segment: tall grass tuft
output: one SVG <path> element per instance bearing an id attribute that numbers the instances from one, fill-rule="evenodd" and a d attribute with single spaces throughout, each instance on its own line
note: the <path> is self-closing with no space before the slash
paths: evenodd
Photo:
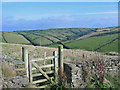
<path id="1" fill-rule="evenodd" d="M 12 66 L 10 66 L 7 62 L 3 61 L 2 64 L 2 76 L 5 77 L 12 77 L 16 76 L 16 74 Z"/>
<path id="2" fill-rule="evenodd" d="M 67 78 L 65 73 L 63 73 L 63 75 L 59 78 L 58 79 L 58 83 L 55 84 L 50 87 L 53 89 L 55 89 L 60 90 L 58 89 L 63 90 L 69 88 L 70 89 L 71 88 L 69 84 L 67 82 Z"/>

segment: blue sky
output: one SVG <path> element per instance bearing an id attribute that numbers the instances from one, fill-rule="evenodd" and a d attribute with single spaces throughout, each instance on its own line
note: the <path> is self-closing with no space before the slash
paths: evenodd
<path id="1" fill-rule="evenodd" d="M 4 2 L 119 2 L 119 0 L 68 0 L 70 1 L 66 0 L 1 0 Z"/>
<path id="2" fill-rule="evenodd" d="M 117 26 L 118 24 L 118 3 L 116 2 L 4 2 L 2 5 L 2 30 L 5 31 L 25 30 L 35 30 L 40 29 L 57 28 L 96 28 Z"/>

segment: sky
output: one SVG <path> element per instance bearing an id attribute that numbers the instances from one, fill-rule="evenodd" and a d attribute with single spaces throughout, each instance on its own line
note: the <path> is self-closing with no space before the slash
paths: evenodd
<path id="1" fill-rule="evenodd" d="M 2 30 L 5 31 L 27 30 L 37 30 L 53 28 L 98 28 L 109 27 L 118 26 L 118 3 L 116 2 L 3 2 L 2 5 Z"/>
<path id="2" fill-rule="evenodd" d="M 68 0 L 70 1 L 66 0 L 1 0 L 4 2 L 119 2 L 119 0 Z"/>

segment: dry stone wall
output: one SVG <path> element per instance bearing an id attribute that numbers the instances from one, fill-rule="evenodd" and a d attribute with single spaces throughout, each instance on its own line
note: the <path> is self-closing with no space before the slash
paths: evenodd
<path id="1" fill-rule="evenodd" d="M 26 76 L 20 77 L 22 76 L 18 76 L 10 78 L 6 77 L 7 78 L 4 77 L 2 84 L 3 82 L 3 88 L 23 88 L 27 86 L 28 84 L 29 86 L 28 78 Z"/>
<path id="2" fill-rule="evenodd" d="M 67 78 L 67 81 L 70 86 L 74 88 L 84 88 L 86 85 L 82 77 L 84 76 L 81 74 L 83 74 L 82 70 L 81 66 L 82 67 L 81 65 L 77 65 L 69 63 L 64 63 L 64 72 Z"/>

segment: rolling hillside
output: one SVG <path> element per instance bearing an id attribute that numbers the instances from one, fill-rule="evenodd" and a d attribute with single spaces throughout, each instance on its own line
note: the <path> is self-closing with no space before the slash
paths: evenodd
<path id="1" fill-rule="evenodd" d="M 11 32 L 3 32 L 2 35 L 3 42 L 9 43 L 13 43 L 20 44 L 18 43 L 23 44 L 29 44 L 31 43 L 22 36 L 18 34 Z"/>
<path id="2" fill-rule="evenodd" d="M 108 43 L 117 38 L 118 38 L 118 34 L 114 34 L 110 35 L 98 36 L 86 38 L 80 40 L 76 40 L 68 43 L 65 43 L 66 46 L 73 49 L 85 49 L 91 51 L 96 51 L 97 47 L 98 49 L 99 47 L 104 45 Z"/>
<path id="3" fill-rule="evenodd" d="M 31 44 L 37 46 L 41 46 L 56 47 L 61 44 L 65 47 L 63 48 L 72 49 L 83 49 L 91 51 L 96 51 L 105 52 L 109 51 L 117 52 L 118 50 L 118 41 L 119 43 L 118 36 L 118 27 L 111 27 L 107 28 L 61 28 L 55 29 L 39 30 L 21 31 L 6 32 L 2 32 L 2 34 L 1 38 L 2 42 L 10 43 L 27 44 L 27 45 Z"/>
<path id="4" fill-rule="evenodd" d="M 62 41 L 74 40 L 75 39 L 79 37 L 89 33 L 92 32 L 96 31 L 98 29 L 94 28 L 61 28 L 57 29 L 53 29 L 41 30 L 27 31 L 19 31 L 15 32 L 23 36 L 27 39 L 34 45 L 43 45 L 45 46 L 61 42 Z"/>
<path id="5" fill-rule="evenodd" d="M 120 38 L 118 34 L 120 33 L 120 32 L 119 32 L 117 27 L 113 27 L 111 28 L 104 28 L 98 29 L 94 32 L 92 32 L 88 34 L 82 36 L 74 40 L 66 41 L 62 42 L 62 44 L 68 48 L 73 49 L 83 49 L 91 51 L 107 52 L 118 52 L 118 46 L 119 38 Z M 50 45 L 50 47 L 56 47 L 60 44 L 53 44 L 55 45 Z"/>
<path id="6" fill-rule="evenodd" d="M 119 52 L 120 51 L 118 47 L 119 46 L 118 43 L 119 40 L 116 40 L 116 41 L 102 48 L 97 51 L 102 52 Z"/>

